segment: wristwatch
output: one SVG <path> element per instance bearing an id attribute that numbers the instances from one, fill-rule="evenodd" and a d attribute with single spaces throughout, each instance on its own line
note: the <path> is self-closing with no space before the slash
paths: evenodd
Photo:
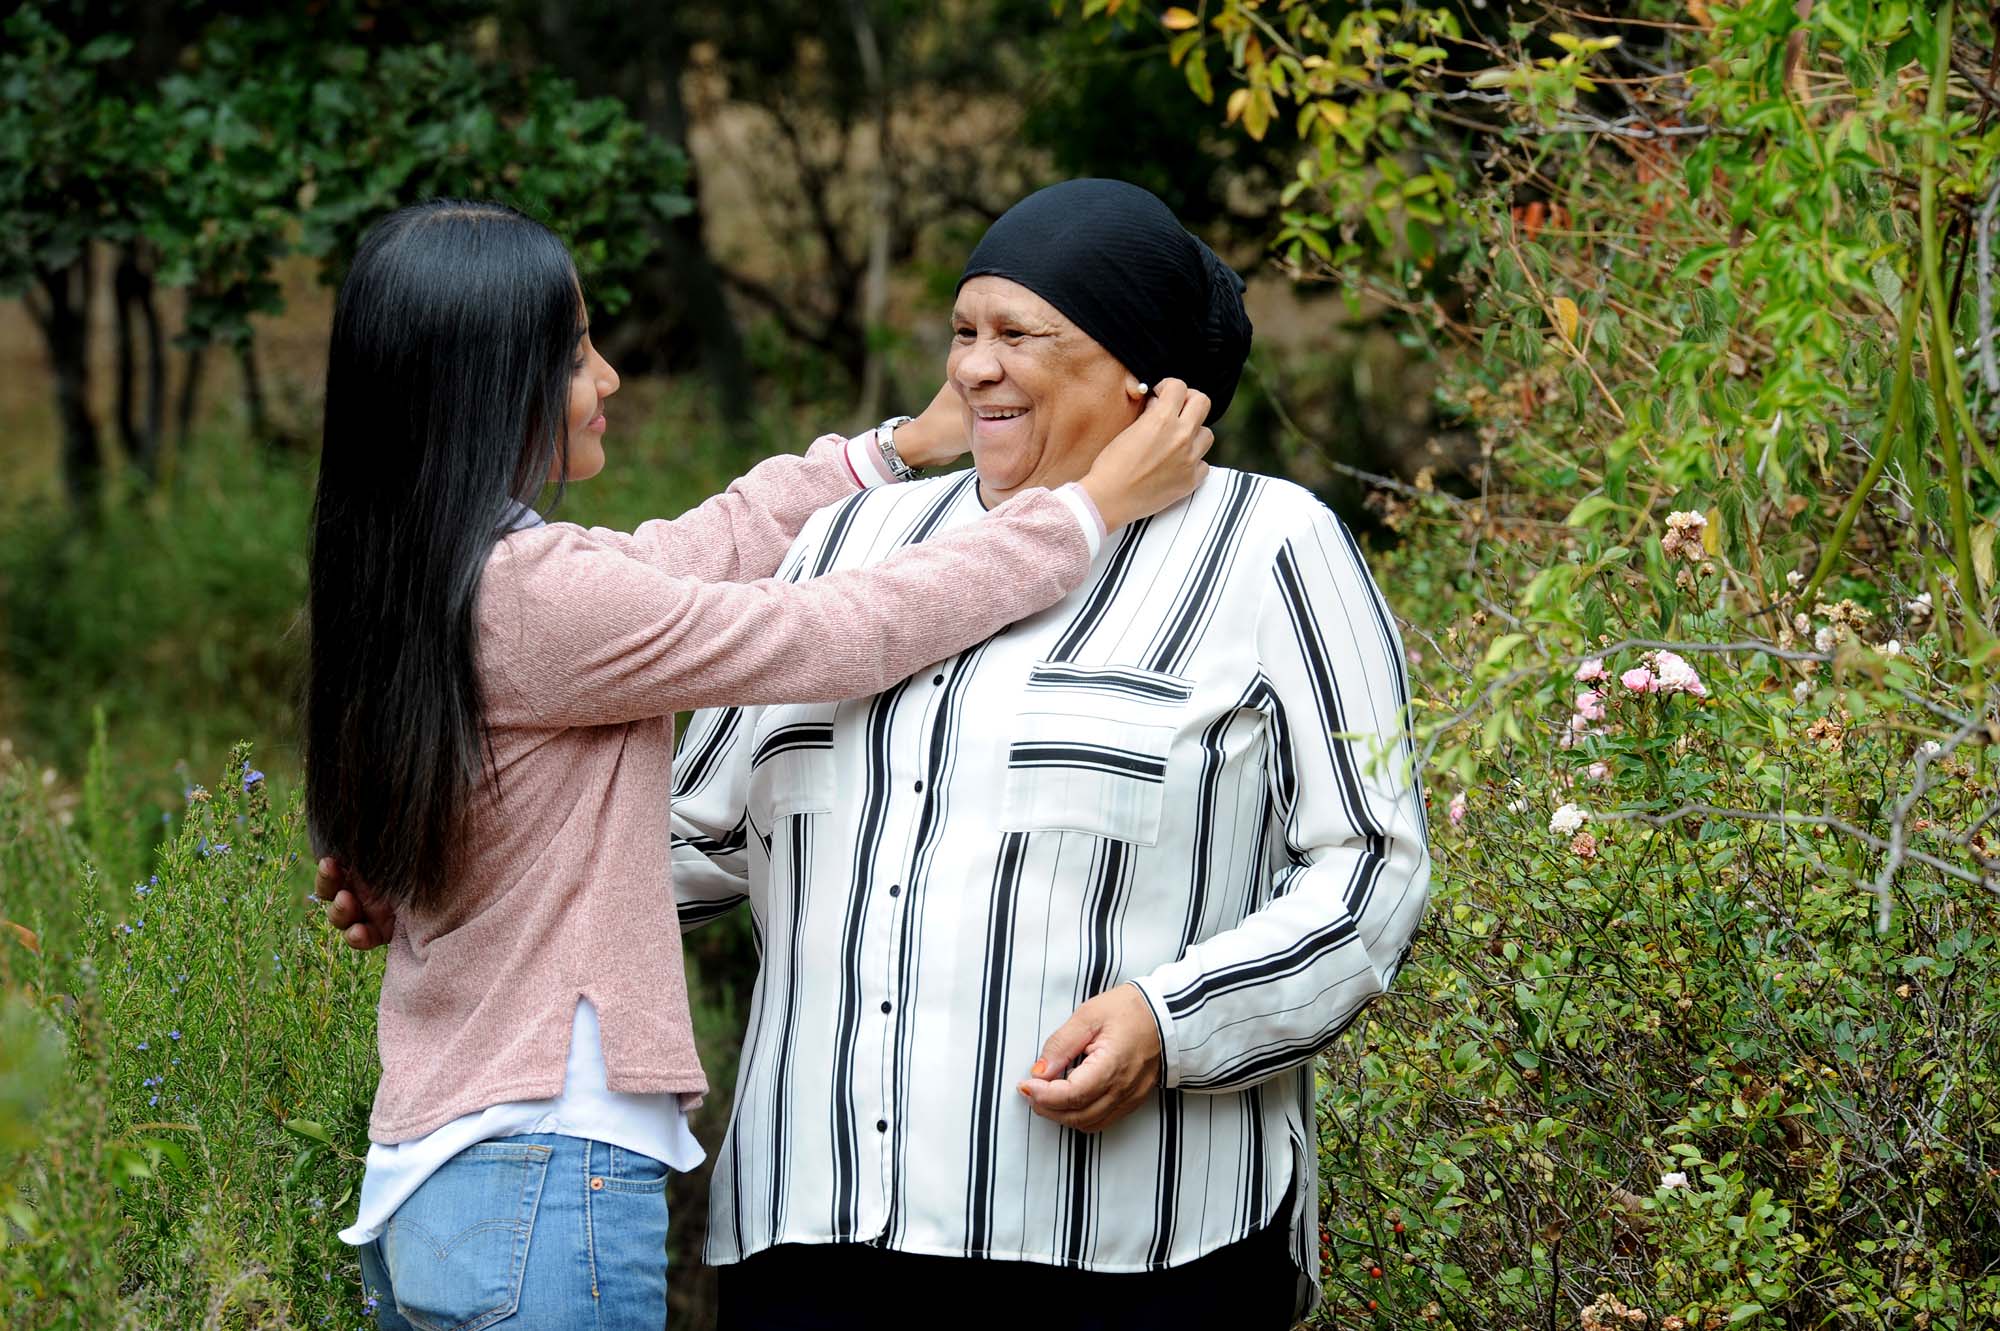
<path id="1" fill-rule="evenodd" d="M 912 416 L 902 415 L 889 418 L 876 427 L 877 442 L 883 461 L 893 478 L 899 482 L 911 480 L 917 473 L 901 456 L 894 447 L 894 433 L 897 428 L 911 421 Z"/>

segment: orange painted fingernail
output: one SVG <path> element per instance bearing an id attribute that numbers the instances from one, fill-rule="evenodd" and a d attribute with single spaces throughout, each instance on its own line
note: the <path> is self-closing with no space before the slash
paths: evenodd
<path id="1" fill-rule="evenodd" d="M 1048 1070 L 1046 1060 L 1038 1060 L 1033 1066 L 1031 1070 L 1032 1074 L 1036 1077 L 1046 1077 Z"/>

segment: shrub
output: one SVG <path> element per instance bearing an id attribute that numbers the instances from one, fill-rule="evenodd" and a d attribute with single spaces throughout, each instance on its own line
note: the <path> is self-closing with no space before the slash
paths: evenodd
<path id="1" fill-rule="evenodd" d="M 1274 254 L 1304 280 L 1338 284 L 1358 317 L 1391 317 L 1438 361 L 1436 407 L 1479 441 L 1465 475 L 1373 477 L 1375 505 L 1403 543 L 1377 566 L 1420 664 L 1416 728 L 1436 806 L 1434 907 L 1396 993 L 1323 1066 L 1329 1319 L 1401 1326 L 1982 1327 L 2000 1322 L 2000 1136 L 1995 1127 L 1996 895 L 1993 535 L 2000 527 L 2000 370 L 1993 369 L 1990 247 L 2000 140 L 1991 15 L 1966 6 L 1781 0 L 1613 8 L 1218 3 L 1153 12 L 1088 0 L 1084 23 L 1159 26 L 1193 93 L 1250 138 L 1297 145 Z"/>
<path id="2" fill-rule="evenodd" d="M 362 1326 L 357 1267 L 334 1234 L 349 1215 L 376 1072 L 372 1017 L 378 965 L 359 963 L 301 901 L 310 883 L 295 849 L 303 840 L 296 800 L 275 809 L 264 778 L 239 745 L 215 788 L 189 787 L 185 809 L 147 879 L 108 893 L 16 778 L 4 798 L 9 825 L 58 851 L 41 858 L 41 882 L 8 877 L 8 912 L 16 897 L 73 898 L 80 943 L 66 975 L 16 989 L 10 1011 L 61 1037 L 70 1055 L 35 1149 L 9 1161 L 10 1214 L 24 1238 L 4 1258 L 8 1288 L 39 1326 Z"/>

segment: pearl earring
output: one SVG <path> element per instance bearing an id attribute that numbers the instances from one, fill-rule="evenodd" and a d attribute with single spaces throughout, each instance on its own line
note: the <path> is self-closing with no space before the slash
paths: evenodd
<path id="1" fill-rule="evenodd" d="M 1138 385 L 1137 396 L 1144 399 L 1150 392 L 1150 385 L 1142 382 Z"/>

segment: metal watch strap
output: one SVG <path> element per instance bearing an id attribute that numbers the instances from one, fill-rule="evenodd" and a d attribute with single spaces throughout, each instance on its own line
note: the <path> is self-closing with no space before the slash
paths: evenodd
<path id="1" fill-rule="evenodd" d="M 899 455 L 894 446 L 894 431 L 911 420 L 910 415 L 892 417 L 882 422 L 876 429 L 877 444 L 885 465 L 895 480 L 899 482 L 911 480 L 917 472 Z"/>

